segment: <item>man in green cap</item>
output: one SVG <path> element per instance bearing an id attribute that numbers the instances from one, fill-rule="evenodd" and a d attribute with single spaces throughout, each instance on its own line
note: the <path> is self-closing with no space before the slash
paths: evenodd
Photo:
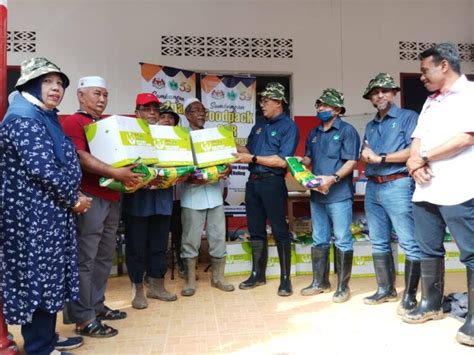
<path id="1" fill-rule="evenodd" d="M 288 194 L 285 182 L 287 167 L 285 157 L 293 156 L 299 139 L 299 133 L 296 125 L 286 112 L 285 107 L 287 103 L 284 86 L 279 83 L 269 83 L 260 94 L 260 105 L 265 119 L 259 122 L 252 128 L 246 147 L 238 146 L 237 162 L 249 163 L 250 176 L 246 186 L 245 200 L 246 204 L 246 212 L 252 250 L 252 272 L 249 278 L 239 285 L 239 289 L 250 289 L 265 284 L 266 280 L 265 274 L 268 254 L 266 223 L 267 217 L 270 221 L 273 235 L 276 241 L 280 264 L 280 285 L 278 289 L 278 296 L 290 296 L 293 292 L 290 278 L 291 258 L 291 239 L 285 211 Z"/>
<path id="2" fill-rule="evenodd" d="M 378 287 L 376 293 L 371 296 L 364 298 L 364 303 L 371 305 L 396 301 L 397 295 L 395 288 L 395 269 L 391 246 L 391 233 L 393 228 L 397 234 L 399 245 L 406 254 L 405 269 L 405 291 L 397 311 L 398 315 L 403 315 L 406 311 L 414 308 L 417 304 L 416 295 L 420 274 L 420 250 L 414 236 L 414 223 L 411 200 L 414 189 L 414 182 L 409 175 L 405 164 L 409 156 L 411 136 L 417 124 L 418 114 L 413 111 L 399 108 L 394 102 L 396 94 L 400 89 L 389 74 L 381 73 L 371 80 L 364 92 L 363 97 L 371 102 L 377 111 L 372 121 L 367 124 L 364 137 L 364 147 L 361 153 L 361 159 L 366 165 L 365 174 L 368 178 L 365 199 L 365 210 L 367 217 L 375 270 Z"/>
<path id="3" fill-rule="evenodd" d="M 311 192 L 311 210 L 313 230 L 313 244 L 311 249 L 313 273 L 313 281 L 309 286 L 301 290 L 302 295 L 307 296 L 331 291 L 329 280 L 329 251 L 331 239 L 331 225 L 332 223 L 336 250 L 336 268 L 338 276 L 337 288 L 333 296 L 333 302 L 340 303 L 347 301 L 350 297 L 349 281 L 351 276 L 353 255 L 353 241 L 350 226 L 352 219 L 352 210 L 354 189 L 352 184 L 353 172 L 359 158 L 360 138 L 355 128 L 340 118 L 345 112 L 343 93 L 331 88 L 324 90 L 315 105 L 317 112 L 316 118 L 320 120 L 321 124 L 310 131 L 306 140 L 305 151 L 305 156 L 299 159 L 306 165 L 312 165 L 312 173 L 322 180 L 321 185 Z"/>

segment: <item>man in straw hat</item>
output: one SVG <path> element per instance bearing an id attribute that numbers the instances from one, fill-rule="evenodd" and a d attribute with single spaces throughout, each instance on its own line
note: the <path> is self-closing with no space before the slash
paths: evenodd
<path id="1" fill-rule="evenodd" d="M 353 190 L 353 171 L 356 166 L 359 155 L 360 141 L 359 135 L 353 126 L 343 121 L 340 116 L 345 113 L 344 100 L 342 93 L 335 89 L 329 88 L 323 91 L 321 95 L 316 101 L 317 118 L 321 121 L 320 125 L 311 130 L 306 140 L 305 155 L 301 160 L 304 165 L 312 165 L 312 173 L 321 178 L 322 182 L 320 186 L 311 192 L 311 210 L 313 230 L 313 244 L 311 249 L 313 273 L 313 281 L 309 286 L 301 290 L 301 295 L 308 296 L 330 291 L 331 287 L 329 280 L 329 251 L 331 240 L 331 224 L 334 232 L 336 256 L 335 264 L 338 277 L 337 287 L 332 299 L 336 303 L 346 302 L 350 297 L 349 281 L 351 277 L 353 254 L 353 241 L 350 226 L 352 220 Z"/>
<path id="2" fill-rule="evenodd" d="M 361 153 L 361 160 L 366 163 L 365 174 L 368 178 L 365 199 L 365 210 L 367 218 L 378 290 L 371 296 L 364 298 L 364 303 L 374 305 L 386 302 L 393 302 L 397 300 L 397 293 L 395 289 L 395 268 L 391 246 L 391 240 L 392 228 L 397 233 L 399 245 L 405 253 L 405 290 L 400 304 L 397 311 L 400 316 L 417 305 L 416 294 L 420 276 L 420 251 L 414 236 L 414 225 L 411 199 L 414 189 L 414 182 L 409 175 L 405 164 L 409 156 L 411 137 L 417 123 L 418 115 L 415 111 L 399 108 L 394 102 L 397 93 L 400 89 L 389 74 L 379 73 L 369 83 L 363 94 L 363 98 L 369 100 L 377 111 L 372 121 L 367 124 L 364 137 L 364 147 Z"/>
<path id="3" fill-rule="evenodd" d="M 108 99 L 108 93 L 105 81 L 101 76 L 87 76 L 79 79 L 77 94 L 80 108 L 76 113 L 66 118 L 63 122 L 64 131 L 73 141 L 80 159 L 83 176 L 81 184 L 81 189 L 85 194 L 93 199 L 92 207 L 89 211 L 78 218 L 78 253 L 80 285 L 80 300 L 68 304 L 66 314 L 70 321 L 76 323 L 76 334 L 94 337 L 110 337 L 119 334 L 117 330 L 101 322 L 101 320 L 109 320 L 122 319 L 126 317 L 126 313 L 118 310 L 111 310 L 104 304 L 107 281 L 113 262 L 113 254 L 116 247 L 116 232 L 118 227 L 120 215 L 119 200 L 120 196 L 118 192 L 99 186 L 99 178 L 102 176 L 114 178 L 130 186 L 137 184 L 140 180 L 140 175 L 132 172 L 132 167 L 115 168 L 94 157 L 90 152 L 84 130 L 84 126 L 100 119 L 107 105 Z"/>
<path id="4" fill-rule="evenodd" d="M 266 283 L 266 270 L 268 251 L 266 220 L 269 219 L 277 247 L 280 263 L 280 284 L 278 290 L 278 296 L 289 296 L 293 293 L 290 276 L 291 270 L 291 240 L 285 210 L 288 194 L 285 181 L 287 166 L 285 158 L 294 154 L 299 138 L 298 128 L 285 110 L 287 103 L 284 86 L 279 83 L 268 83 L 263 91 L 259 93 L 260 99 L 259 103 L 265 119 L 255 125 L 252 129 L 246 147 L 238 146 L 238 151 L 235 155 L 238 162 L 249 163 L 249 169 L 250 173 L 245 192 L 246 212 L 252 250 L 252 271 L 250 277 L 239 285 L 240 289 L 246 290 L 262 285 Z"/>

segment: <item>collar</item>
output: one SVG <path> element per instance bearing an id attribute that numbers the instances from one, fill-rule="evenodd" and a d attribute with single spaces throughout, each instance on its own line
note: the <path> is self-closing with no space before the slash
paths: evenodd
<path id="1" fill-rule="evenodd" d="M 275 117 L 269 120 L 268 121 L 265 117 L 266 123 L 271 124 L 273 124 L 281 120 L 286 116 L 285 112 L 282 112 L 282 113 Z"/>
<path id="2" fill-rule="evenodd" d="M 92 119 L 94 122 L 100 119 L 95 117 L 89 113 L 83 110 L 77 110 L 76 113 L 79 113 Z"/>
<path id="3" fill-rule="evenodd" d="M 342 123 L 340 116 L 337 116 L 335 120 L 333 122 L 331 126 L 328 130 L 328 131 L 334 128 L 338 130 L 339 130 Z M 323 132 L 325 132 L 323 122 L 321 122 L 321 123 L 318 127 L 317 125 L 317 129 Z"/>
<path id="4" fill-rule="evenodd" d="M 457 93 L 465 89 L 468 84 L 469 86 L 469 82 L 468 80 L 464 74 L 462 74 L 452 85 L 449 89 L 445 94 L 441 94 L 440 90 L 435 91 L 432 95 L 429 96 L 430 99 L 435 99 L 440 96 L 446 96 L 455 93 Z"/>
<path id="5" fill-rule="evenodd" d="M 24 90 L 21 94 L 27 101 L 34 105 L 39 107 L 40 108 L 44 111 L 50 111 L 42 102 L 32 95 L 25 91 Z"/>
<path id="6" fill-rule="evenodd" d="M 397 118 L 399 115 L 401 110 L 396 104 L 392 104 L 391 108 L 389 110 L 384 118 Z M 373 120 L 378 123 L 381 123 L 382 121 L 382 120 L 379 116 L 378 111 L 374 116 Z"/>

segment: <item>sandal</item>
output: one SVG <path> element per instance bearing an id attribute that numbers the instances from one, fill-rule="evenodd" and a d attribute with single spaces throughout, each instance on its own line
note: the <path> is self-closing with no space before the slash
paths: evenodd
<path id="1" fill-rule="evenodd" d="M 102 323 L 96 319 L 91 323 L 81 329 L 77 325 L 75 331 L 77 335 L 87 336 L 95 338 L 105 338 L 112 337 L 118 334 L 118 330 L 106 325 Z"/>
<path id="2" fill-rule="evenodd" d="M 113 310 L 106 306 L 104 306 L 105 312 L 101 312 L 96 314 L 96 319 L 100 321 L 105 320 L 118 320 L 123 319 L 127 317 L 127 313 L 119 310 Z"/>

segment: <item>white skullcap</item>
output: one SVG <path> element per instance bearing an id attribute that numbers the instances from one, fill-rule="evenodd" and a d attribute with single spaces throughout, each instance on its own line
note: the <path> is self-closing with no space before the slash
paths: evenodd
<path id="1" fill-rule="evenodd" d="M 105 79 L 99 76 L 86 76 L 88 77 L 83 77 L 79 79 L 78 85 L 78 89 L 90 87 L 97 87 L 107 89 Z"/>
<path id="2" fill-rule="evenodd" d="M 195 102 L 201 102 L 196 98 L 187 98 L 184 102 L 184 110 L 186 110 L 186 108 L 190 105 Z"/>

